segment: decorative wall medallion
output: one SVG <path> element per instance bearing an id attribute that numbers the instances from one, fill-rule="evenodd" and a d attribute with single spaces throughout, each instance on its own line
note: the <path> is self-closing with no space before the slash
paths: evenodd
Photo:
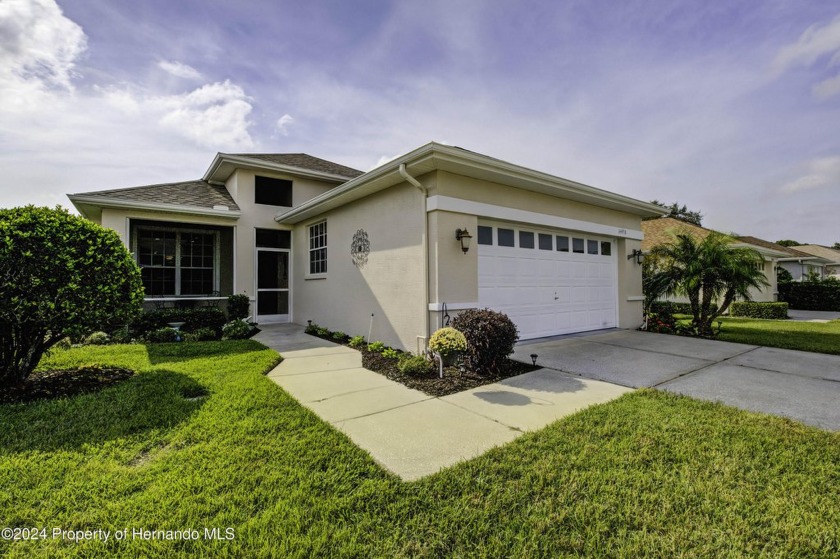
<path id="1" fill-rule="evenodd" d="M 367 263 L 370 250 L 370 242 L 367 232 L 360 228 L 354 235 L 351 244 L 351 250 L 350 250 L 353 263 L 357 268 L 362 268 Z"/>

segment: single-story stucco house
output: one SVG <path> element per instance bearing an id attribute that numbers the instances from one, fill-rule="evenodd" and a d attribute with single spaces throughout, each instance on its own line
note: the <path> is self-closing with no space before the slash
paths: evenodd
<path id="1" fill-rule="evenodd" d="M 778 290 L 776 268 L 780 263 L 793 256 L 791 251 L 785 247 L 753 237 L 737 236 L 733 245 L 750 248 L 760 253 L 764 260 L 762 271 L 770 285 L 760 289 L 751 289 L 750 293 L 752 300 L 760 302 L 769 302 L 776 301 L 778 297 Z M 661 217 L 657 219 L 644 220 L 642 224 L 644 239 L 642 246 L 643 251 L 647 252 L 657 245 L 671 242 L 680 234 L 686 234 L 701 240 L 710 234 L 713 230 L 669 217 Z"/>
<path id="2" fill-rule="evenodd" d="M 822 267 L 821 277 L 840 277 L 840 250 L 820 245 L 809 244 L 807 245 L 798 245 L 791 247 L 793 250 L 823 259 L 824 263 Z M 798 271 L 800 278 L 806 278 L 809 271 L 820 272 L 814 269 L 817 267 L 813 262 L 803 260 L 800 264 Z M 792 263 L 793 268 L 796 263 Z"/>
<path id="3" fill-rule="evenodd" d="M 762 246 L 775 251 L 784 253 L 783 255 L 776 257 L 776 267 L 784 269 L 791 273 L 793 281 L 802 281 L 810 275 L 815 274 L 822 279 L 826 274 L 826 265 L 830 262 L 828 259 L 801 251 L 796 247 L 787 247 L 774 243 L 753 237 L 738 237 L 739 240 Z"/>
<path id="4" fill-rule="evenodd" d="M 138 260 L 149 304 L 185 299 L 215 300 L 233 293 L 247 293 L 256 322 L 312 322 L 353 335 L 369 335 L 399 349 L 418 350 L 439 326 L 444 312 L 487 307 L 507 313 L 517 325 L 523 339 L 614 327 L 635 328 L 642 322 L 642 269 L 635 256 L 643 239 L 641 219 L 663 214 L 662 207 L 451 146 L 431 142 L 366 173 L 304 154 L 218 154 L 200 180 L 72 194 L 70 200 L 84 217 L 116 231 Z"/>

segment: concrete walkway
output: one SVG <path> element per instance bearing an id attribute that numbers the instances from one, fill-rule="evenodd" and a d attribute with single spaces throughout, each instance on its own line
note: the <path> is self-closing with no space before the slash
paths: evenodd
<path id="1" fill-rule="evenodd" d="M 559 371 L 543 369 L 441 398 L 429 396 L 361 367 L 361 354 L 355 350 L 304 334 L 298 325 L 269 325 L 254 338 L 281 353 L 285 360 L 267 375 L 304 405 L 347 435 L 383 466 L 405 480 L 415 480 L 461 461 L 476 457 L 493 447 L 507 443 L 527 431 L 539 429 L 556 420 L 593 404 L 607 402 L 632 389 L 596 380 L 579 378 Z"/>

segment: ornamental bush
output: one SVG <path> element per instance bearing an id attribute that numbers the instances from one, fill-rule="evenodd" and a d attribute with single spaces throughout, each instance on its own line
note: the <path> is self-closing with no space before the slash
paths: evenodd
<path id="1" fill-rule="evenodd" d="M 227 304 L 227 314 L 229 320 L 245 319 L 249 316 L 250 304 L 249 297 L 245 294 L 235 294 L 228 297 Z"/>
<path id="2" fill-rule="evenodd" d="M 788 303 L 784 302 L 750 302 L 743 301 L 739 302 L 733 302 L 730 308 L 730 316 L 737 317 L 745 317 L 763 319 L 784 319 L 788 318 Z"/>
<path id="3" fill-rule="evenodd" d="M 110 329 L 129 320 L 141 310 L 143 291 L 139 268 L 117 234 L 63 209 L 27 206 L 0 210 L 0 386 L 19 384 L 29 376 L 47 350 L 67 335 L 78 339 L 94 331 Z"/>
<path id="4" fill-rule="evenodd" d="M 463 333 L 452 327 L 444 327 L 434 332 L 429 341 L 429 348 L 433 351 L 440 354 L 445 358 L 459 352 L 464 352 L 467 348 L 467 340 Z"/>
<path id="5" fill-rule="evenodd" d="M 163 327 L 146 333 L 144 337 L 145 341 L 152 343 L 169 343 L 178 341 L 179 335 L 177 331 L 169 327 Z"/>
<path id="6" fill-rule="evenodd" d="M 131 321 L 130 328 L 133 334 L 142 337 L 151 331 L 167 327 L 170 322 L 183 322 L 181 332 L 193 332 L 200 329 L 208 328 L 214 330 L 217 339 L 221 336 L 222 328 L 226 322 L 224 312 L 217 308 L 207 307 L 192 309 L 185 309 L 169 308 L 150 311 L 140 314 Z"/>
<path id="7" fill-rule="evenodd" d="M 224 325 L 223 329 L 223 339 L 244 339 L 250 336 L 252 329 L 251 325 L 243 320 L 235 320 Z"/>
<path id="8" fill-rule="evenodd" d="M 398 365 L 398 370 L 404 374 L 414 376 L 421 376 L 431 374 L 434 370 L 434 364 L 427 360 L 422 356 L 407 354 L 403 354 L 400 358 Z"/>
<path id="9" fill-rule="evenodd" d="M 453 319 L 452 326 L 464 334 L 467 342 L 467 348 L 464 354 L 465 363 L 468 368 L 481 374 L 487 374 L 496 372 L 503 366 L 519 338 L 519 334 L 515 325 L 505 314 L 486 309 L 481 310 L 472 309 L 463 311 Z"/>

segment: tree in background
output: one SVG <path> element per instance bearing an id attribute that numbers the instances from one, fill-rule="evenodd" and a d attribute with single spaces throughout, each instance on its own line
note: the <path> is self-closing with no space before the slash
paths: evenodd
<path id="1" fill-rule="evenodd" d="M 794 240 L 787 239 L 785 240 L 780 240 L 775 243 L 781 246 L 788 247 L 793 247 L 804 244 Z"/>
<path id="2" fill-rule="evenodd" d="M 840 242 L 835 242 L 832 247 L 833 249 L 840 250 Z"/>
<path id="3" fill-rule="evenodd" d="M 653 200 L 651 203 L 662 206 L 669 214 L 665 217 L 670 217 L 676 219 L 699 226 L 701 226 L 701 222 L 703 217 L 702 213 L 698 211 L 690 211 L 684 203 L 681 207 L 678 202 L 673 203 L 670 206 L 662 203 L 657 200 Z M 656 218 L 646 218 L 649 219 L 658 219 Z"/>
<path id="4" fill-rule="evenodd" d="M 786 269 L 780 266 L 779 265 L 776 269 L 777 278 L 777 282 L 781 283 L 794 281 L 793 280 L 792 274 Z"/>
<path id="5" fill-rule="evenodd" d="M 697 335 L 708 337 L 713 336 L 712 324 L 715 319 L 726 311 L 735 299 L 751 300 L 750 289 L 770 285 L 762 271 L 764 262 L 760 253 L 750 248 L 732 246 L 734 239 L 717 232 L 713 232 L 700 241 L 691 235 L 678 234 L 673 242 L 654 247 L 647 257 L 648 265 L 648 276 L 645 280 L 646 297 L 653 301 L 664 296 L 686 296 L 689 300 L 693 316 L 692 326 Z"/>
<path id="6" fill-rule="evenodd" d="M 19 384 L 29 376 L 47 350 L 67 335 L 79 336 L 117 324 L 124 323 L 140 311 L 144 293 L 139 269 L 128 251 L 114 231 L 106 229 L 58 207 L 54 209 L 28 206 L 20 208 L 0 209 L 0 387 Z"/>

